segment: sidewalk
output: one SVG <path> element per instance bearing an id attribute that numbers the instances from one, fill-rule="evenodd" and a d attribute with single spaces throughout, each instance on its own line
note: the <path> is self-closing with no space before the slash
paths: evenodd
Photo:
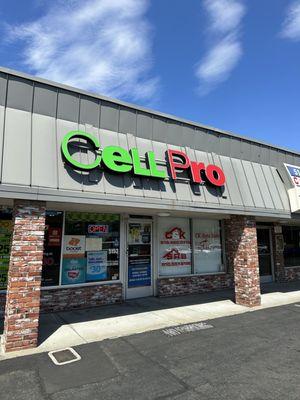
<path id="1" fill-rule="evenodd" d="M 288 304 L 300 302 L 300 282 L 286 284 L 270 284 L 262 286 L 262 305 L 251 309 L 243 306 L 236 305 L 233 301 L 234 295 L 232 290 L 226 290 L 182 297 L 162 298 L 153 297 L 131 300 L 119 305 L 104 306 L 96 308 L 40 315 L 40 344 L 38 348 L 0 355 L 0 360 L 31 354 L 46 352 L 73 346 L 141 333 L 178 325 L 203 321 L 275 307 Z"/>

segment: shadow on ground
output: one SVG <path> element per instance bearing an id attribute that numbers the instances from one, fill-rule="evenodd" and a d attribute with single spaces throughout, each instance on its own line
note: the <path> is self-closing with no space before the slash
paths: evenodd
<path id="1" fill-rule="evenodd" d="M 103 306 L 95 308 L 91 308 L 45 314 L 40 314 L 39 345 L 47 339 L 58 329 L 63 325 L 111 318 L 142 313 L 152 311 L 167 309 L 192 305 L 209 303 L 224 300 L 229 300 L 234 301 L 234 289 L 228 289 L 226 290 L 220 290 L 206 293 L 183 296 L 171 297 L 163 298 L 151 297 L 129 300 L 121 304 Z M 275 283 L 263 284 L 261 287 L 262 294 L 273 293 L 277 292 L 286 293 L 300 290 L 300 281 L 289 283 Z M 3 330 L 3 319 L 0 322 L 0 329 Z"/>

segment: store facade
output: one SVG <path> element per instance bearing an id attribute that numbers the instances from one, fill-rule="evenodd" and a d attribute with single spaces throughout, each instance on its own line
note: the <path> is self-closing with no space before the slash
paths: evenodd
<path id="1" fill-rule="evenodd" d="M 237 303 L 252 307 L 260 304 L 260 282 L 300 280 L 300 222 L 299 218 L 300 154 L 158 113 L 1 68 L 0 75 L 0 153 L 1 160 L 0 211 L 0 303 L 5 321 L 2 342 L 6 351 L 36 346 L 40 313 L 118 303 L 129 299 L 148 296 L 174 296 L 234 287 Z"/>

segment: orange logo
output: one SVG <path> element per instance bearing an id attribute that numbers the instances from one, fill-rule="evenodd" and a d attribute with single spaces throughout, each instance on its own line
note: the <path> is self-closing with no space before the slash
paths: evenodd
<path id="1" fill-rule="evenodd" d="M 71 246 L 76 246 L 80 243 L 80 239 L 76 238 L 72 238 L 69 242 L 68 244 Z"/>

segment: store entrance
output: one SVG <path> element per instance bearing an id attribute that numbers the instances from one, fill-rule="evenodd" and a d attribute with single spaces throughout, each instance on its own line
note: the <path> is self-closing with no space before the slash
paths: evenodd
<path id="1" fill-rule="evenodd" d="M 153 296 L 152 257 L 152 221 L 141 221 L 135 220 L 128 222 L 127 231 L 127 275 L 126 294 L 126 298 L 129 299 L 149 296 Z"/>
<path id="2" fill-rule="evenodd" d="M 257 231 L 258 253 L 259 262 L 260 282 L 263 283 L 272 282 L 274 273 L 273 270 L 273 256 L 271 236 L 271 228 L 267 227 L 257 227 Z"/>

